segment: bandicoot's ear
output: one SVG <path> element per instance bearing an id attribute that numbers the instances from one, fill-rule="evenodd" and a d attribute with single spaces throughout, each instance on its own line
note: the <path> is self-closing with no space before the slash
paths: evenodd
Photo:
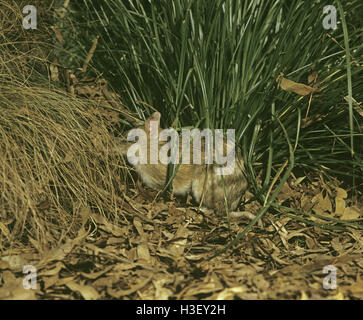
<path id="1" fill-rule="evenodd" d="M 158 130 L 160 126 L 160 122 L 161 114 L 158 112 L 154 112 L 145 122 L 145 128 L 147 132 L 152 132 L 149 130 L 153 130 L 154 128 Z M 152 121 L 153 123 L 153 125 L 151 127 L 150 125 Z"/>

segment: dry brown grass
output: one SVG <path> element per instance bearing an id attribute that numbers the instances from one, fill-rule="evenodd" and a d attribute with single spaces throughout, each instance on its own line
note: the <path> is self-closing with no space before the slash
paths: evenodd
<path id="1" fill-rule="evenodd" d="M 106 214 L 115 214 L 107 210 L 115 208 L 116 198 L 111 195 L 118 194 L 122 187 L 117 167 L 118 159 L 110 153 L 111 145 L 111 138 L 102 119 L 91 112 L 82 102 L 55 91 L 34 87 L 25 87 L 13 82 L 1 89 L 0 130 L 0 165 L 2 169 L 0 175 L 1 186 L 0 209 L 4 214 L 0 217 L 8 230 L 6 240 L 11 241 L 21 236 L 25 231 L 42 244 L 58 241 L 68 233 L 72 234 L 78 229 L 79 214 L 83 207 L 89 205 Z M 45 216 L 43 207 L 52 208 Z"/>
<path id="2" fill-rule="evenodd" d="M 0 192 L 0 250 L 26 245 L 30 241 L 40 252 L 69 237 L 74 237 L 84 221 L 81 214 L 86 207 L 109 217 L 118 217 L 119 196 L 124 184 L 122 180 L 118 157 L 110 152 L 112 148 L 112 138 L 108 131 L 110 124 L 106 122 L 99 109 L 56 88 L 37 71 L 47 70 L 51 46 L 44 41 L 51 35 L 38 30 L 33 34 L 20 28 L 22 2 L 17 2 L 1 1 L 0 6 L 3 25 L 0 29 Z M 49 13 L 44 7 L 40 20 Z"/>

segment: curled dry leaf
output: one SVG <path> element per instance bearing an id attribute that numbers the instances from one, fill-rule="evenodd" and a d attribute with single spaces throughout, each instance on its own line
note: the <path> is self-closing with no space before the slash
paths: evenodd
<path id="1" fill-rule="evenodd" d="M 99 295 L 97 291 L 92 286 L 86 285 L 81 285 L 73 281 L 72 282 L 68 282 L 66 285 L 70 290 L 75 291 L 80 293 L 84 299 L 89 300 L 94 300 L 99 299 Z"/>
<path id="2" fill-rule="evenodd" d="M 26 265 L 26 262 L 24 258 L 20 255 L 5 255 L 0 258 L 3 261 L 8 263 L 10 269 L 15 271 L 19 271 L 22 270 L 24 265 Z"/>
<path id="3" fill-rule="evenodd" d="M 336 189 L 335 206 L 335 214 L 338 215 L 343 215 L 346 206 L 346 202 L 345 200 L 347 197 L 347 193 L 344 189 L 340 188 L 338 188 Z"/>
<path id="4" fill-rule="evenodd" d="M 286 78 L 282 77 L 280 78 L 278 78 L 277 81 L 280 81 L 279 84 L 282 90 L 293 92 L 302 96 L 304 96 L 314 92 L 315 90 L 314 88 L 304 84 L 295 82 Z"/>
<path id="5" fill-rule="evenodd" d="M 323 193 L 324 192 L 320 192 L 320 193 L 313 197 L 312 200 L 312 201 L 314 204 L 313 210 L 318 214 L 323 215 L 327 213 L 331 213 L 332 211 L 332 205 L 329 198 L 328 193 L 324 198 Z"/>
<path id="6" fill-rule="evenodd" d="M 360 210 L 357 206 L 353 206 L 351 207 L 347 207 L 345 208 L 342 216 L 341 217 L 342 220 L 350 220 L 359 219 L 361 216 L 362 218 L 362 210 Z"/>
<path id="7" fill-rule="evenodd" d="M 236 295 L 241 294 L 242 294 L 248 290 L 244 287 L 242 286 L 238 286 L 236 287 L 227 288 L 216 294 L 212 295 L 210 299 L 213 300 L 233 300 Z"/>
<path id="8" fill-rule="evenodd" d="M 144 259 L 142 260 L 149 261 L 150 259 L 150 254 L 148 246 L 146 243 L 141 243 L 137 248 L 137 254 L 139 259 Z"/>
<path id="9" fill-rule="evenodd" d="M 316 81 L 316 80 L 318 76 L 318 72 L 317 71 L 313 71 L 310 75 L 309 73 L 308 79 L 308 83 L 310 84 Z"/>
<path id="10" fill-rule="evenodd" d="M 33 300 L 37 297 L 35 295 L 38 291 L 39 286 L 35 289 L 25 289 L 23 285 L 23 278 L 17 278 L 10 270 L 6 270 L 2 272 L 2 284 L 0 288 L 0 300 Z"/>

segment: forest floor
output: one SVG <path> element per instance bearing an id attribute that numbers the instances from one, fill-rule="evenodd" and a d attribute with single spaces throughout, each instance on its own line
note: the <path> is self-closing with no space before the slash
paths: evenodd
<path id="1" fill-rule="evenodd" d="M 232 248 L 210 260 L 208 259 L 230 241 L 250 222 L 246 219 L 231 221 L 229 226 L 226 218 L 199 211 L 198 208 L 179 200 L 167 201 L 161 199 L 154 201 L 157 193 L 137 183 L 135 188 L 129 188 L 130 197 L 125 196 L 118 223 L 114 223 L 100 214 L 94 213 L 88 208 L 83 209 L 84 223 L 75 239 L 67 239 L 59 246 L 41 254 L 33 243 L 3 253 L 0 262 L 1 277 L 0 298 L 31 299 L 335 299 L 363 299 L 363 231 L 347 226 L 344 230 L 331 230 L 305 224 L 288 214 L 277 215 L 269 212 Z M 298 184 L 291 180 L 283 189 L 278 198 L 277 202 L 305 212 L 313 211 L 327 218 L 334 216 L 344 219 L 358 218 L 362 213 L 362 207 L 350 206 L 344 189 L 335 187 L 319 179 L 307 182 L 308 178 Z M 22 285 L 25 275 L 22 269 L 25 264 L 35 265 L 36 275 L 36 290 L 25 290 Z M 257 213 L 261 206 L 252 202 L 242 209 Z M 48 213 L 45 207 L 43 214 Z"/>

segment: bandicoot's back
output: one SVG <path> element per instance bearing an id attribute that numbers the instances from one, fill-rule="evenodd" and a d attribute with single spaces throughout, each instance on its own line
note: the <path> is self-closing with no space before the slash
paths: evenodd
<path id="1" fill-rule="evenodd" d="M 136 130 L 131 130 L 128 137 L 139 138 L 137 142 L 123 141 L 118 150 L 126 156 L 140 176 L 143 182 L 149 187 L 160 190 L 164 187 L 167 177 L 167 163 L 174 159 L 167 151 L 173 150 L 173 138 L 176 146 L 174 157 L 176 161 L 176 173 L 172 185 L 173 193 L 177 195 L 184 195 L 191 192 L 197 202 L 209 208 L 214 209 L 219 212 L 224 212 L 228 202 L 228 210 L 236 209 L 247 187 L 247 183 L 244 173 L 243 160 L 239 153 L 235 153 L 234 141 L 220 139 L 219 152 L 226 154 L 227 166 L 223 166 L 220 161 L 223 157 L 211 149 L 211 144 L 207 143 L 209 149 L 206 150 L 206 141 L 194 141 L 194 137 L 179 137 L 169 131 L 164 136 L 160 128 L 160 113 L 156 112 L 145 121 L 144 127 Z M 166 136 L 171 137 L 171 141 L 167 142 Z"/>

